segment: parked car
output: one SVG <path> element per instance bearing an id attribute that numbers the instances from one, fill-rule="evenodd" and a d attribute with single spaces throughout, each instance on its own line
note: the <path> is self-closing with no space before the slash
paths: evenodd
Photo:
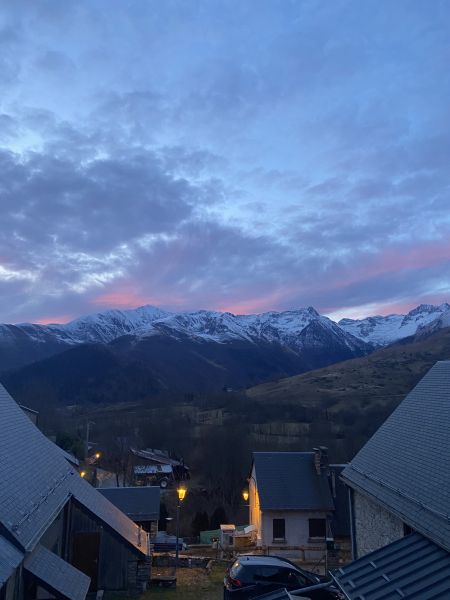
<path id="1" fill-rule="evenodd" d="M 313 600 L 339 600 L 345 597 L 327 579 L 300 568 L 290 561 L 279 556 L 268 556 L 246 555 L 238 558 L 229 569 L 224 580 L 224 600 L 246 600 L 255 599 L 268 594 L 268 598 L 275 597 L 270 594 L 277 591 L 281 593 L 280 599 L 288 597 L 285 592 L 300 591 L 304 597 Z"/>
<path id="2" fill-rule="evenodd" d="M 155 537 L 151 539 L 152 546 L 155 552 L 171 552 L 176 550 L 177 544 L 177 540 L 176 536 L 170 535 L 163 531 L 159 531 Z M 186 549 L 186 545 L 183 540 L 183 538 L 178 538 L 178 547 L 179 551 Z"/>

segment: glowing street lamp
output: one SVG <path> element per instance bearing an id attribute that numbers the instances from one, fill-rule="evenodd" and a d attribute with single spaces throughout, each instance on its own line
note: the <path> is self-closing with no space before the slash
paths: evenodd
<path id="1" fill-rule="evenodd" d="M 100 452 L 96 452 L 95 455 L 95 459 L 98 460 L 100 459 L 101 455 L 101 453 Z"/>
<path id="2" fill-rule="evenodd" d="M 187 491 L 186 487 L 184 485 L 180 485 L 177 490 L 178 498 L 180 503 L 183 501 L 186 495 Z"/>
<path id="3" fill-rule="evenodd" d="M 80 472 L 80 476 L 83 478 L 85 477 L 87 473 L 85 472 L 87 471 L 83 470 Z"/>
<path id="4" fill-rule="evenodd" d="M 179 520 L 181 503 L 186 498 L 187 489 L 182 483 L 177 489 L 178 501 L 177 505 L 176 522 L 176 547 L 175 568 L 175 572 L 178 566 L 179 550 Z"/>
<path id="5" fill-rule="evenodd" d="M 244 500 L 244 502 L 248 502 L 249 498 L 249 494 L 248 490 L 244 490 L 242 493 L 242 496 Z"/>

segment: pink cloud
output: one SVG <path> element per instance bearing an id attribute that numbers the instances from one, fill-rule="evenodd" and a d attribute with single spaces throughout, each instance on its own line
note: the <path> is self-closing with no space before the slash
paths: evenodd
<path id="1" fill-rule="evenodd" d="M 233 314 L 251 314 L 277 310 L 275 307 L 286 298 L 286 294 L 292 291 L 284 289 L 268 295 L 264 294 L 259 297 L 255 297 L 247 299 L 237 300 L 232 300 L 228 303 L 218 302 L 214 309 L 223 312 L 229 312 Z"/>
<path id="2" fill-rule="evenodd" d="M 96 305 L 111 308 L 118 308 L 129 309 L 148 304 L 157 304 L 161 301 L 158 299 L 150 298 L 149 296 L 141 295 L 132 290 L 125 288 L 119 288 L 100 295 L 92 299 L 92 303 Z"/>
<path id="3" fill-rule="evenodd" d="M 69 315 L 65 314 L 67 315 L 60 315 L 56 316 L 44 317 L 34 321 L 34 323 L 43 325 L 54 324 L 63 324 L 68 322 L 74 319 L 75 318 L 73 315 Z"/>

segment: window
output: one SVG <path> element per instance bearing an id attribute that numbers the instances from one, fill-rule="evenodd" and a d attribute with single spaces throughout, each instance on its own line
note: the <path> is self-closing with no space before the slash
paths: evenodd
<path id="1" fill-rule="evenodd" d="M 285 519 L 273 519 L 273 540 L 280 540 L 284 541 L 285 539 Z"/>
<path id="2" fill-rule="evenodd" d="M 280 582 L 280 575 L 281 569 L 277 567 L 271 566 L 265 567 L 259 567 L 255 575 L 255 581 L 262 582 Z"/>
<path id="3" fill-rule="evenodd" d="M 306 585 L 311 584 L 305 576 L 297 571 L 283 569 L 283 578 L 279 581 L 286 585 L 290 589 L 294 589 L 306 586 Z"/>
<path id="4" fill-rule="evenodd" d="M 326 519 L 309 519 L 309 538 L 319 538 L 324 539 L 326 536 Z"/>

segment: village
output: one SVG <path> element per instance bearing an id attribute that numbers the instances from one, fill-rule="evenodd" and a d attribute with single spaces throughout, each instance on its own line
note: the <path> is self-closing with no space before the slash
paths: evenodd
<path id="1" fill-rule="evenodd" d="M 59 447 L 39 430 L 39 413 L 17 404 L 4 388 L 0 387 L 0 476 L 0 599 L 5 600 L 57 598 L 79 600 L 86 598 L 196 598 L 205 600 L 259 598 L 286 600 L 294 598 L 366 600 L 378 598 L 450 598 L 450 516 L 447 509 L 450 477 L 447 465 L 450 416 L 450 361 L 437 362 L 348 464 L 335 464 L 326 444 L 304 452 L 254 452 L 250 458 L 251 467 L 240 494 L 239 522 L 222 522 L 219 510 L 214 522 L 198 519 L 196 536 L 186 529 L 182 518 L 190 495 L 195 494 L 195 475 L 186 464 L 160 449 L 128 447 L 129 470 L 120 476 L 103 468 L 102 449 L 89 439 L 89 422 L 82 460 Z"/>

